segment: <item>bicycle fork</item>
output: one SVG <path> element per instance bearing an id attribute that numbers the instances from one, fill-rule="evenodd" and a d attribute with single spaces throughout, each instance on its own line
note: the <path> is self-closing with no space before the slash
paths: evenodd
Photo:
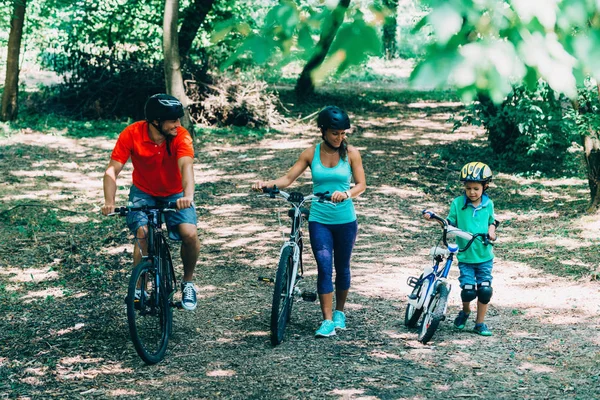
<path id="1" fill-rule="evenodd" d="M 292 266 L 292 272 L 290 276 L 290 282 L 289 286 L 291 289 L 287 296 L 296 296 L 300 297 L 305 301 L 310 301 L 314 302 L 317 297 L 316 293 L 305 290 L 298 287 L 302 282 L 304 276 L 298 275 L 298 269 L 300 264 L 301 252 L 300 248 L 298 244 L 294 242 L 292 243 L 288 242 L 282 246 L 280 254 L 283 253 L 284 249 L 289 246 L 293 246 Z"/>

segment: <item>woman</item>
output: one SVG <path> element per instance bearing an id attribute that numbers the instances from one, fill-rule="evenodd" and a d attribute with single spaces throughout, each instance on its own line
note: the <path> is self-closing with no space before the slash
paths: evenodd
<path id="1" fill-rule="evenodd" d="M 311 168 L 314 193 L 327 192 L 331 193 L 331 201 L 337 205 L 318 202 L 312 203 L 309 219 L 309 229 L 311 245 L 318 267 L 318 276 L 317 289 L 324 320 L 314 336 L 319 337 L 328 337 L 336 334 L 336 329 L 346 329 L 344 308 L 350 285 L 350 258 L 355 241 L 358 227 L 352 198 L 358 197 L 366 188 L 366 181 L 360 153 L 355 147 L 349 146 L 346 140 L 346 132 L 350 127 L 350 121 L 346 112 L 336 106 L 329 106 L 321 110 L 316 121 L 321 132 L 322 142 L 303 151 L 299 158 L 286 175 L 271 181 L 259 181 L 253 184 L 252 188 L 259 191 L 264 187 L 287 188 L 304 172 L 307 167 Z M 332 263 L 336 269 L 335 289 L 335 311 L 333 311 L 333 294 L 334 290 L 332 282 L 333 270 Z M 351 177 L 356 185 L 350 189 Z"/>

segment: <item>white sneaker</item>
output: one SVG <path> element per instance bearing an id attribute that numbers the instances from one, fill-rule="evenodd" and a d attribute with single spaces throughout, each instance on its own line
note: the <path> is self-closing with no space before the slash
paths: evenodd
<path id="1" fill-rule="evenodd" d="M 192 311 L 196 309 L 197 303 L 197 295 L 195 287 L 193 282 L 182 282 L 182 300 L 181 302 L 182 306 L 185 310 Z"/>

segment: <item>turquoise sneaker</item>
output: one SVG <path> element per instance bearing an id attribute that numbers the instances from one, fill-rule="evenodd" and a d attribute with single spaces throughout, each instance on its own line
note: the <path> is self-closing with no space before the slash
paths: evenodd
<path id="1" fill-rule="evenodd" d="M 468 314 L 461 310 L 454 321 L 454 326 L 458 329 L 464 329 L 470 314 Z"/>
<path id="2" fill-rule="evenodd" d="M 315 332 L 315 337 L 328 337 L 336 335 L 334 322 L 331 320 L 324 320 L 321 325 L 319 329 Z"/>
<path id="3" fill-rule="evenodd" d="M 485 323 L 480 323 L 476 324 L 473 330 L 476 333 L 483 336 L 491 336 L 493 335 Z"/>
<path id="4" fill-rule="evenodd" d="M 346 318 L 344 312 L 336 310 L 333 313 L 333 321 L 335 328 L 336 329 L 345 330 L 346 328 Z"/>

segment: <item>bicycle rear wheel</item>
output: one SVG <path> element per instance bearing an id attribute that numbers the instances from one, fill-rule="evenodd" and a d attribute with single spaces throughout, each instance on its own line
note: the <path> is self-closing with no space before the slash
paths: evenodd
<path id="1" fill-rule="evenodd" d="M 157 275 L 157 271 L 150 261 L 145 261 L 134 267 L 129 283 L 127 299 L 127 317 L 131 338 L 137 353 L 146 364 L 156 364 L 164 358 L 168 342 L 169 333 L 172 322 L 172 316 L 168 300 L 168 294 L 163 283 Z M 136 289 L 141 290 L 137 299 L 136 298 Z"/>
<path id="2" fill-rule="evenodd" d="M 293 248 L 290 246 L 283 248 L 280 259 L 275 281 L 271 315 L 271 342 L 274 347 L 283 341 L 286 325 L 290 318 L 293 301 L 293 296 L 291 284 L 292 280 L 293 264 Z"/>
<path id="3" fill-rule="evenodd" d="M 449 291 L 447 286 L 443 284 L 439 284 L 436 289 L 435 293 L 428 310 L 424 315 L 422 321 L 418 336 L 419 342 L 425 344 L 432 338 L 438 327 L 440 322 L 444 319 L 446 307 L 448 299 Z"/>

